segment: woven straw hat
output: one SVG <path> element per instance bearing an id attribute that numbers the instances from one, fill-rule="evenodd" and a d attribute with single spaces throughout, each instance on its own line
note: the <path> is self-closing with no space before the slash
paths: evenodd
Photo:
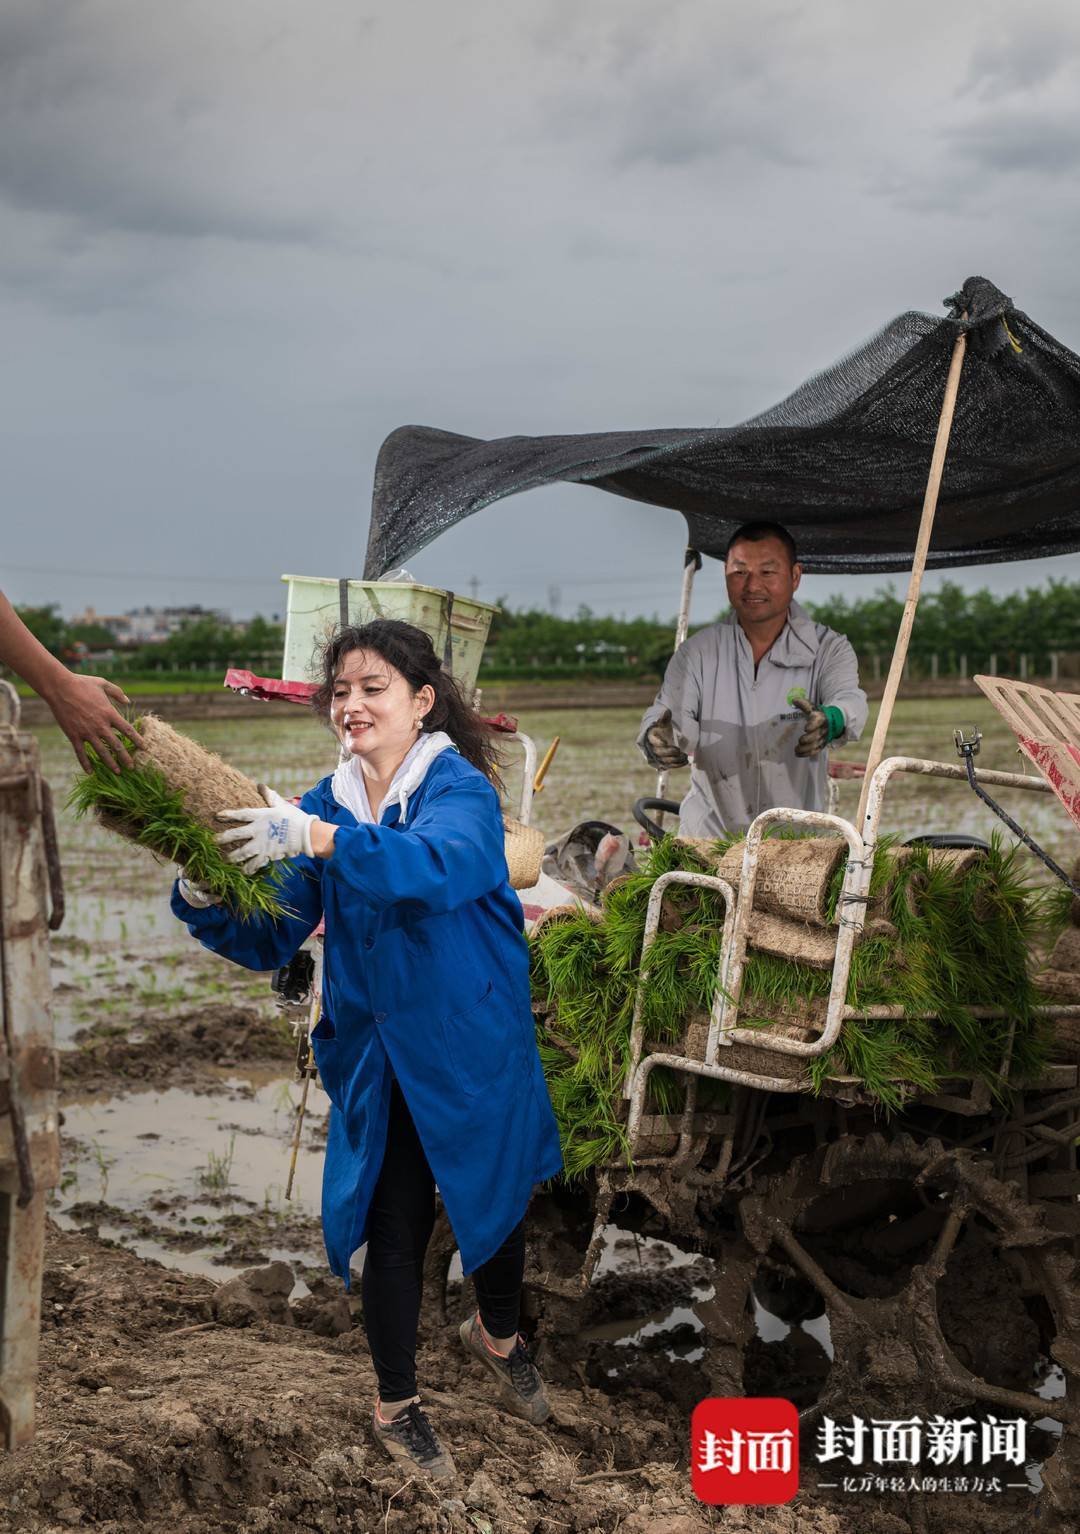
<path id="1" fill-rule="evenodd" d="M 539 880 L 545 848 L 545 836 L 539 829 L 525 825 L 519 821 L 504 816 L 504 844 L 511 888 L 526 889 L 535 885 Z"/>

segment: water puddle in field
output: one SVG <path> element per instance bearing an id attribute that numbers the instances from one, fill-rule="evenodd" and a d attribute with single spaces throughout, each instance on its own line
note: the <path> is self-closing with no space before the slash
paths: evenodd
<path id="1" fill-rule="evenodd" d="M 246 1268 L 277 1259 L 323 1268 L 319 1208 L 327 1100 L 319 1090 L 309 1090 L 306 1122 L 290 1201 L 284 1195 L 301 1086 L 276 1074 L 272 1079 L 226 1079 L 221 1092 L 201 1093 L 176 1089 L 129 1093 L 119 1097 L 67 1101 L 62 1134 L 62 1178 L 51 1213 L 62 1229 L 96 1227 L 100 1235 L 167 1265 L 221 1281 Z"/>
<path id="2" fill-rule="evenodd" d="M 608 1363 L 605 1373 L 614 1380 L 633 1368 L 634 1356 L 644 1350 L 670 1359 L 694 1363 L 703 1357 L 705 1346 L 704 1328 L 693 1307 L 697 1302 L 711 1298 L 714 1292 L 708 1265 L 698 1253 L 688 1252 L 667 1240 L 627 1232 L 612 1224 L 603 1231 L 603 1246 L 593 1279 L 593 1285 L 616 1284 L 616 1314 L 610 1319 L 597 1319 L 582 1330 L 581 1337 L 584 1342 L 610 1345 L 626 1353 L 625 1359 Z M 644 1302 L 639 1306 L 632 1302 L 636 1290 Z"/>

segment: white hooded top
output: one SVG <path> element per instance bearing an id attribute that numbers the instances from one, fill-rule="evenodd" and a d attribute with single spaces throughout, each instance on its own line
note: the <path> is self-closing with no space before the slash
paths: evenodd
<path id="1" fill-rule="evenodd" d="M 392 779 L 380 809 L 380 819 L 388 806 L 396 802 L 400 807 L 402 824 L 406 821 L 408 798 L 422 782 L 432 761 L 445 749 L 458 749 L 444 731 L 422 733 L 403 759 Z M 360 824 L 377 823 L 369 802 L 361 761 L 352 755 L 345 755 L 332 776 L 332 793 L 338 804 L 349 810 Z"/>

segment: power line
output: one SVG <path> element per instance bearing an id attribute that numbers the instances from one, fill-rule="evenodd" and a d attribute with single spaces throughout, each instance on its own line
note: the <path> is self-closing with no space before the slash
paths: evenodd
<path id="1" fill-rule="evenodd" d="M 180 581 L 230 585 L 264 586 L 279 581 L 280 577 L 268 575 L 262 578 L 226 576 L 187 572 L 110 571 L 17 564 L 4 561 L 0 569 L 13 572 L 101 580 Z M 578 587 L 615 586 L 657 588 L 664 585 L 664 572 L 652 574 L 572 577 L 558 576 L 557 587 Z M 488 583 L 496 587 L 500 585 L 539 587 L 544 578 L 535 572 L 523 572 L 516 574 L 503 574 Z M 467 583 L 470 587 L 479 586 L 478 578 L 474 576 Z"/>
<path id="2" fill-rule="evenodd" d="M 270 583 L 276 584 L 281 577 L 267 576 L 262 578 L 221 576 L 202 573 L 166 572 L 144 572 L 90 570 L 85 568 L 73 569 L 16 564 L 4 561 L 2 567 L 3 571 L 104 580 L 145 580 L 200 582 L 230 585 L 264 586 Z"/>

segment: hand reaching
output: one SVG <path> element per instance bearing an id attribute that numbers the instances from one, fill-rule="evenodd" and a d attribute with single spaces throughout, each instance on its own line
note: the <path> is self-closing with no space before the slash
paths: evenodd
<path id="1" fill-rule="evenodd" d="M 89 746 L 112 771 L 131 767 L 132 763 L 126 744 L 138 745 L 139 737 L 133 726 L 117 711 L 113 701 L 124 704 L 130 702 L 120 687 L 102 677 L 68 673 L 46 698 L 59 725 L 69 740 L 84 771 L 92 770 L 85 748 Z"/>
<path id="2" fill-rule="evenodd" d="M 806 698 L 797 696 L 790 698 L 791 704 L 806 716 L 806 724 L 795 748 L 795 754 L 799 757 L 808 757 L 816 755 L 828 744 L 829 734 L 829 720 L 824 711 L 810 703 Z"/>
<path id="3" fill-rule="evenodd" d="M 646 731 L 644 739 L 645 754 L 651 765 L 661 770 L 682 768 L 688 765 L 688 756 L 675 744 L 671 711 L 666 709 L 659 719 Z"/>

